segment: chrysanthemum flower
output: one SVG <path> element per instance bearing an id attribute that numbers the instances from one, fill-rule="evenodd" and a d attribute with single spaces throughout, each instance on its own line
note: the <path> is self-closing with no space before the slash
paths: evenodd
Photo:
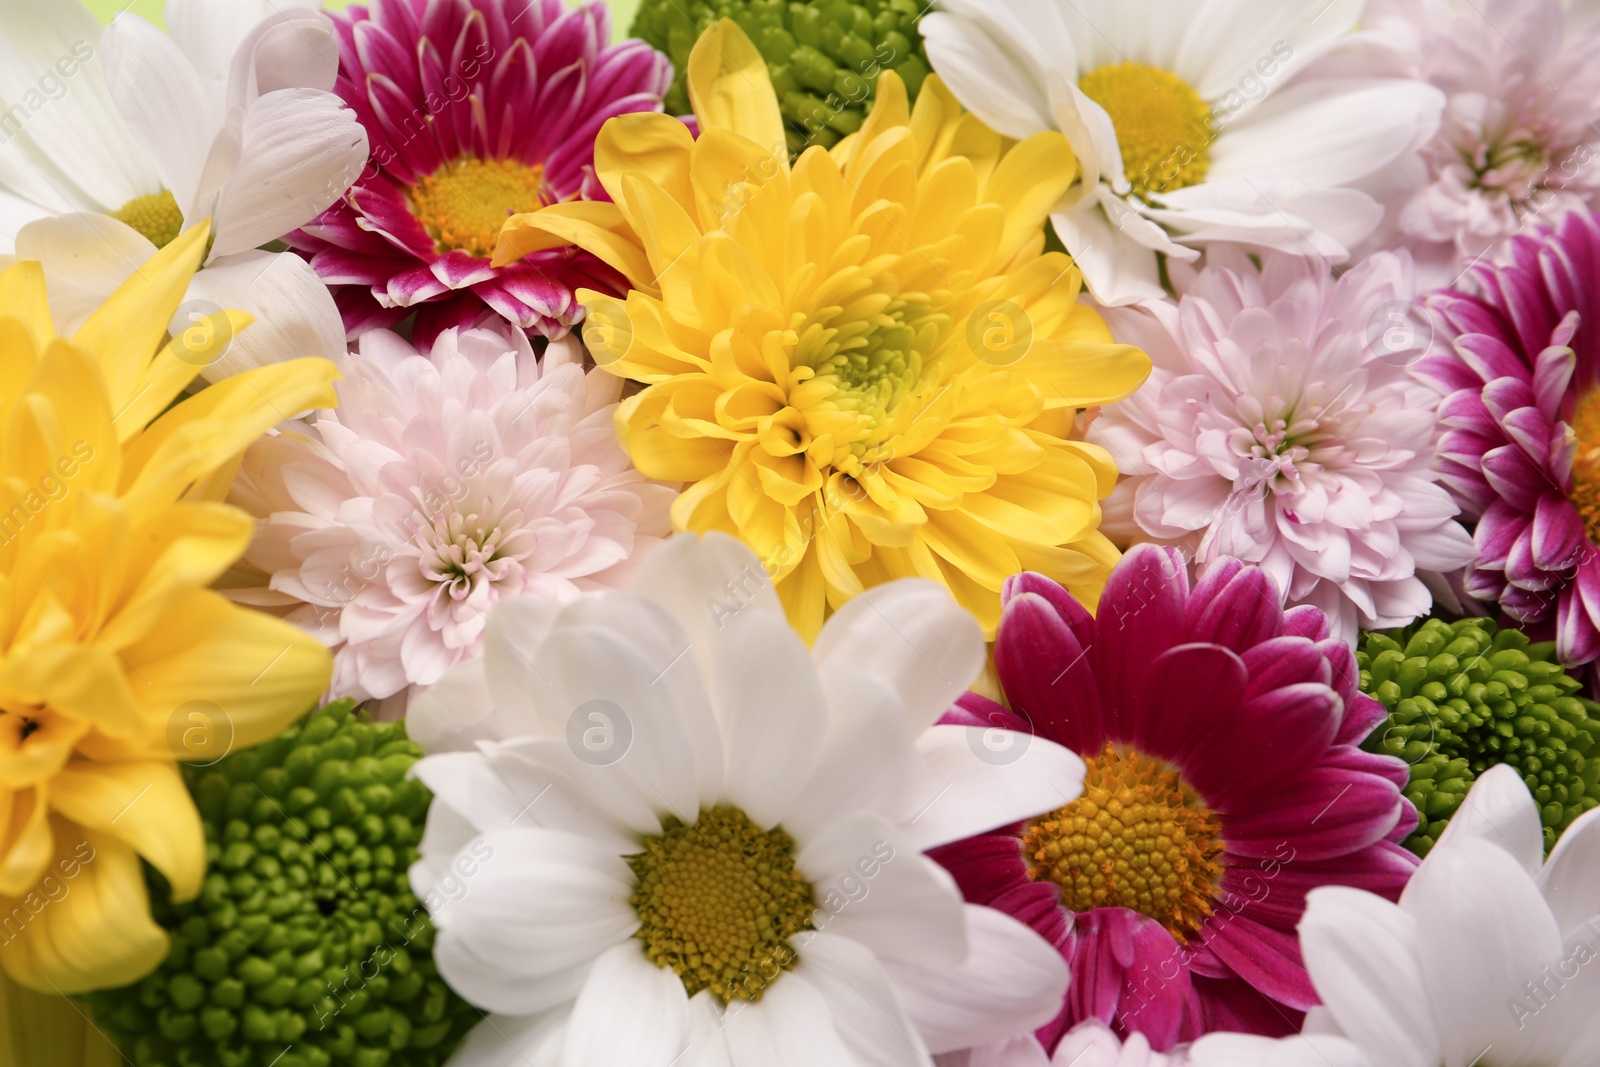
<path id="1" fill-rule="evenodd" d="M 1095 1017 L 1124 1034 L 1142 1032 L 1157 1051 L 1216 1029 L 1281 1035 L 1297 1028 L 1301 1013 L 1316 1003 L 1293 935 L 1307 892 L 1320 885 L 1353 885 L 1396 897 L 1417 861 L 1396 843 L 1415 827 L 1415 815 L 1399 794 L 1407 776 L 1403 762 L 1356 747 L 1383 715 L 1382 705 L 1358 692 L 1353 655 L 1314 607 L 1283 611 L 1267 572 L 1231 561 L 1214 569 L 1191 590 L 1182 558 L 1174 549 L 1143 545 L 1131 550 L 1111 574 L 1095 618 L 1054 583 L 1026 573 L 1009 582 L 995 655 L 1001 683 L 1014 712 L 969 693 L 942 721 L 1034 732 L 1077 751 L 1089 764 L 1082 796 L 1043 816 L 931 851 L 955 876 L 967 898 L 1023 919 L 1060 950 L 1074 971 L 1062 1012 L 1038 1037 L 1051 1048 L 1064 1028 Z"/>
<path id="2" fill-rule="evenodd" d="M 1403 758 L 1411 772 L 1405 792 L 1423 821 L 1404 845 L 1425 856 L 1459 807 L 1475 779 L 1493 765 L 1508 764 L 1516 770 L 1538 803 L 1546 851 L 1580 815 L 1600 805 L 1600 705 L 1577 694 L 1582 685 L 1555 662 L 1553 642 L 1530 643 L 1525 633 L 1497 628 L 1487 619 L 1475 618 L 1449 623 L 1432 618 L 1414 630 L 1395 635 L 1364 633 L 1357 655 L 1362 690 L 1385 704 L 1389 718 L 1369 736 L 1365 748 Z"/>
<path id="3" fill-rule="evenodd" d="M 1078 157 L 1081 179 L 1052 218 L 1056 232 L 1081 267 L 1089 290 L 1104 304 L 1163 298 L 1157 255 L 1192 261 L 1196 247 L 1223 240 L 1339 262 L 1381 221 L 1381 206 L 1357 186 L 1424 142 L 1437 128 L 1442 94 L 1414 80 L 1337 76 L 1314 67 L 1358 22 L 1361 0 L 1287 0 L 1270 4 L 1172 5 L 1163 0 L 1054 0 L 1018 5 L 1011 0 L 943 0 L 923 21 L 928 58 L 961 102 L 1006 136 L 1022 138 L 1048 128 L 1064 131 Z"/>
<path id="4" fill-rule="evenodd" d="M 1255 1067 L 1324 1062 L 1342 1067 L 1431 1067 L 1480 1064 L 1591 1067 L 1600 1048 L 1600 966 L 1600 902 L 1595 873 L 1600 870 L 1600 811 L 1580 817 L 1542 864 L 1538 808 L 1512 768 L 1497 766 L 1477 780 L 1462 810 L 1410 881 L 1397 904 L 1349 887 L 1313 890 L 1299 931 L 1307 968 L 1324 1003 L 1306 1026 L 1308 1036 L 1279 1043 L 1220 1033 L 1201 1039 L 1191 1052 L 1197 1067 Z"/>
<path id="5" fill-rule="evenodd" d="M 1433 471 L 1437 395 L 1411 375 L 1406 364 L 1423 352 L 1389 352 L 1381 342 L 1388 306 L 1411 297 L 1409 264 L 1401 257 L 1378 256 L 1335 280 L 1315 261 L 1269 254 L 1260 270 L 1235 249 L 1216 249 L 1199 275 L 1175 270 L 1181 301 L 1112 311 L 1108 315 L 1119 338 L 1145 346 L 1157 365 L 1148 384 L 1128 401 L 1105 411 L 1090 429 L 1089 439 L 1107 447 L 1126 476 L 1109 503 L 1106 529 L 1115 536 L 1180 544 L 1204 568 L 1227 556 L 1263 566 L 1291 605 L 1313 604 L 1329 616 L 1337 633 L 1353 643 L 1359 628 L 1399 627 L 1428 612 L 1432 596 L 1416 572 L 1457 570 L 1472 558 L 1471 538 L 1454 519 L 1456 509 Z"/>
<path id="6" fill-rule="evenodd" d="M 396 323 L 415 310 L 417 337 L 425 345 L 444 328 L 475 325 L 486 308 L 525 329 L 560 337 L 582 314 L 572 291 L 580 285 L 621 292 L 621 279 L 592 256 L 568 248 L 549 248 L 496 267 L 488 260 L 507 217 L 548 203 L 601 195 L 592 171 L 595 134 L 604 122 L 621 113 L 658 110 L 672 76 L 668 59 L 637 40 L 608 46 L 611 16 L 602 2 L 570 9 L 560 0 L 377 0 L 336 15 L 342 68 L 335 89 L 357 113 L 372 139 L 372 159 L 346 198 L 290 239 L 335 290 L 350 334 Z"/>
<path id="7" fill-rule="evenodd" d="M 206 587 L 246 550 L 254 526 L 246 514 L 218 502 L 237 455 L 284 414 L 333 402 L 333 365 L 312 358 L 251 370 L 180 400 L 196 372 L 163 339 L 210 236 L 200 225 L 157 254 L 68 340 L 53 333 L 40 266 L 25 261 L 0 274 L 0 461 L 0 560 L 6 620 L 0 641 L 0 964 L 14 980 L 46 992 L 71 993 L 134 981 L 156 967 L 168 950 L 167 934 L 150 917 L 140 860 L 160 870 L 180 900 L 199 893 L 206 857 L 199 820 L 174 761 L 265 740 L 303 712 L 327 683 L 330 657 L 316 641 L 281 620 L 236 606 Z"/>
<path id="8" fill-rule="evenodd" d="M 152 878 L 154 914 L 171 935 L 173 947 L 159 969 L 136 984 L 89 997 L 96 1023 L 114 1034 L 125 1057 L 136 1067 L 194 1063 L 310 1067 L 337 1062 L 405 1067 L 439 1067 L 480 1015 L 444 984 L 431 958 L 436 932 L 408 883 L 407 871 L 416 859 L 431 794 L 408 773 L 422 753 L 400 724 L 371 723 L 346 701 L 326 706 L 263 745 L 187 772 L 185 778 L 200 810 L 211 866 L 198 900 L 175 904 L 162 881 Z"/>
<path id="9" fill-rule="evenodd" d="M 1394 236 L 1390 243 L 1411 249 L 1428 289 L 1452 283 L 1466 261 L 1497 254 L 1533 215 L 1551 223 L 1567 212 L 1600 209 L 1600 136 L 1592 123 L 1600 92 L 1600 68 L 1591 60 L 1600 46 L 1600 25 L 1582 5 L 1561 0 L 1377 0 L 1369 5 L 1362 25 L 1376 38 L 1401 51 L 1408 73 L 1443 90 L 1447 101 L 1439 130 L 1421 149 L 1422 173 L 1396 182 L 1390 198 Z"/>
<path id="10" fill-rule="evenodd" d="M 664 103 L 669 114 L 686 114 L 691 108 L 687 87 L 687 61 L 699 35 L 725 16 L 737 21 L 765 57 L 786 123 L 786 142 L 792 157 L 814 144 L 829 147 L 859 129 L 872 104 L 877 75 L 887 68 L 897 71 L 913 100 L 928 72 L 919 23 L 928 6 L 915 0 L 678 0 L 645 0 L 639 6 L 632 32 L 671 57 L 676 73 Z"/>
<path id="11" fill-rule="evenodd" d="M 484 659 L 463 665 L 415 701 L 406 726 L 429 754 L 414 773 L 436 793 L 412 884 L 424 899 L 437 888 L 454 901 L 433 909 L 438 970 L 468 1000 L 492 1013 L 463 1044 L 460 1062 L 485 1067 L 540 1063 L 570 1067 L 770 1067 L 926 1065 L 929 1054 L 993 1043 L 1042 1025 L 1057 1011 L 1068 973 L 1058 954 L 1014 918 L 963 902 L 952 881 L 921 850 L 1041 811 L 1078 793 L 1083 762 L 1056 744 L 1026 738 L 1002 761 L 984 744 L 1009 735 L 933 723 L 983 665 L 979 627 L 939 586 L 915 579 L 887 584 L 858 598 L 830 620 L 812 650 L 790 627 L 755 555 L 727 536 L 676 536 L 645 561 L 630 592 L 604 592 L 561 606 L 533 598 L 505 599 L 494 610 Z"/>
<path id="12" fill-rule="evenodd" d="M 402 710 L 409 686 L 433 684 L 455 663 L 482 650 L 487 612 L 502 597 L 523 593 L 565 602 L 586 591 L 623 585 L 631 569 L 670 527 L 671 488 L 649 481 L 630 466 L 612 427 L 621 382 L 611 376 L 586 372 L 576 337 L 552 343 L 537 360 L 525 334 L 501 325 L 493 329 L 447 330 L 425 354 L 389 331 L 370 331 L 342 362 L 339 406 L 286 426 L 249 449 L 231 497 L 261 522 L 246 560 L 270 579 L 267 589 L 232 589 L 236 598 L 282 610 L 336 650 L 331 695 L 362 699 L 400 696 L 384 713 Z"/>
<path id="13" fill-rule="evenodd" d="M 224 345 L 195 344 L 187 355 L 211 381 L 257 365 L 308 356 L 333 357 L 343 348 L 338 311 L 326 289 L 298 256 L 256 250 L 313 218 L 341 195 L 360 170 L 368 141 L 355 116 L 332 92 L 336 68 L 331 25 L 319 11 L 254 1 L 167 4 L 168 36 L 135 15 L 121 14 L 102 35 L 98 19 L 76 0 L 20 0 L 7 6 L 0 34 L 0 135 L 0 250 L 44 263 L 57 329 L 69 334 L 152 256 L 185 229 L 209 218 L 213 236 L 201 269 L 191 281 L 185 308 L 201 302 L 204 333 L 219 308 L 243 309 L 257 325 Z M 172 332 L 180 337 L 197 321 L 187 312 L 173 321 Z"/>
<path id="14" fill-rule="evenodd" d="M 1440 477 L 1475 524 L 1476 557 L 1464 584 L 1468 594 L 1497 603 L 1507 616 L 1524 625 L 1554 625 L 1559 659 L 1571 666 L 1600 658 L 1600 289 L 1600 218 L 1571 214 L 1554 229 L 1516 237 L 1506 264 L 1473 266 L 1462 289 L 1438 293 L 1428 299 L 1441 327 L 1435 338 L 1437 351 L 1416 366 L 1445 396 L 1438 417 L 1448 429 L 1439 442 Z"/>
<path id="15" fill-rule="evenodd" d="M 691 483 L 672 511 L 677 529 L 734 533 L 762 557 L 798 630 L 814 637 L 827 614 L 867 588 L 897 577 L 922 576 L 943 583 L 992 632 L 1003 579 L 1026 567 L 1049 574 L 1092 601 L 1116 552 L 1098 531 L 1099 499 L 1111 489 L 1116 468 L 1103 449 L 1068 439 L 1075 409 L 1120 399 L 1139 385 L 1150 367 L 1143 352 L 1114 344 L 1098 314 L 1077 302 L 1079 277 L 1066 255 L 1042 252 L 1044 218 L 1073 176 L 1072 153 L 1059 133 L 1042 133 L 1010 148 L 931 79 L 911 112 L 901 80 L 891 70 L 880 75 L 875 106 L 861 131 L 829 152 L 814 146 L 789 166 L 782 116 L 762 57 L 738 27 L 726 19 L 697 43 L 687 75 L 702 132 L 698 140 L 666 116 L 628 115 L 604 126 L 596 150 L 599 175 L 615 204 L 556 205 L 507 224 L 498 258 L 569 239 L 619 267 L 634 286 L 625 305 L 590 291 L 580 295 L 594 314 L 585 335 L 602 368 L 648 384 L 619 409 L 618 429 L 634 463 L 650 477 Z"/>

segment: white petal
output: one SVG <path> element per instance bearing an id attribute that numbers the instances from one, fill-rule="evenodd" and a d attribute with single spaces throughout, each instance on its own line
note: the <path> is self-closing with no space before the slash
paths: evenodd
<path id="1" fill-rule="evenodd" d="M 273 0 L 167 0 L 164 14 L 167 31 L 202 79 L 208 101 L 212 102 L 219 120 L 224 111 L 229 70 L 237 50 L 255 25 L 272 12 Z"/>
<path id="2" fill-rule="evenodd" d="M 339 198 L 360 173 L 367 159 L 368 138 L 355 115 L 334 95 L 309 89 L 283 89 L 262 96 L 245 111 L 239 166 L 228 179 L 217 208 L 213 256 L 226 256 L 275 240 L 305 224 Z"/>
<path id="3" fill-rule="evenodd" d="M 1018 140 L 1054 127 L 1047 91 L 1045 62 L 1011 12 L 999 6 L 964 0 L 946 0 L 938 10 L 924 15 L 920 24 L 930 64 L 963 105 L 996 131 Z"/>
<path id="4" fill-rule="evenodd" d="M 1516 1053 L 1530 1035 L 1519 1033 L 1514 1013 L 1508 1009 L 1509 998 L 1518 996 L 1524 982 L 1539 977 L 1540 968 L 1561 958 L 1562 937 L 1534 881 L 1512 854 L 1481 839 L 1459 838 L 1452 843 L 1438 842 L 1406 888 L 1402 906 L 1415 920 L 1424 981 L 1439 1029 L 1446 1064 L 1470 1064 L 1493 1044 L 1496 1058 L 1508 1063 L 1525 1062 Z"/>
<path id="5" fill-rule="evenodd" d="M 854 1063 L 835 1029 L 826 1001 L 820 992 L 798 972 L 790 971 L 772 984 L 759 1002 L 730 1009 L 726 1016 L 726 1036 L 731 1062 L 739 1067 L 817 1067 L 822 1064 L 847 1065 Z"/>
<path id="6" fill-rule="evenodd" d="M 532 1016 L 576 997 L 594 961 L 609 948 L 623 944 L 640 951 L 631 939 L 639 920 L 628 902 L 632 892 L 632 873 L 618 856 L 572 835 L 552 831 L 510 829 L 484 836 L 476 845 L 489 851 L 471 875 L 464 875 L 461 899 L 453 902 L 440 898 L 438 911 L 429 905 L 438 933 L 434 956 L 442 977 L 465 998 L 486 1011 Z"/>
<path id="7" fill-rule="evenodd" d="M 995 910 L 975 905 L 965 905 L 970 953 L 958 969 L 916 967 L 885 961 L 900 998 L 930 1050 L 944 1052 L 998 1042 L 1036 1029 L 1058 1015 L 1071 972 L 1057 951 L 1025 925 Z"/>
<path id="8" fill-rule="evenodd" d="M 717 1005 L 709 991 L 703 990 L 689 1000 L 689 1029 L 687 1039 L 688 1046 L 680 1067 L 733 1067 L 725 1032 L 725 1017 L 723 1009 Z M 735 1001 L 730 1011 L 744 1007 L 744 1001 Z"/>
<path id="9" fill-rule="evenodd" d="M 1307 970 L 1325 1006 L 1342 1031 L 1382 1063 L 1394 1067 L 1436 1067 L 1442 1054 L 1423 982 L 1414 920 L 1397 906 L 1374 894 L 1339 886 L 1317 888 L 1309 894 L 1306 912 L 1298 928 Z"/>
<path id="10" fill-rule="evenodd" d="M 43 205 L 60 198 L 77 210 L 112 211 L 135 197 L 160 190 L 160 178 L 155 166 L 119 116 L 107 87 L 96 51 L 102 30 L 97 18 L 75 0 L 0 0 L 0 98 L 15 117 L 20 106 L 28 117 L 24 135 L 56 173 L 22 174 L 23 183 L 13 181 L 12 166 L 1 167 L 5 184 L 20 195 Z M 44 182 L 48 191 L 35 194 L 28 179 Z M 21 160 L 0 148 L 0 156 L 13 165 Z"/>
<path id="11" fill-rule="evenodd" d="M 1114 228 L 1097 200 L 1092 200 L 1071 211 L 1059 211 L 1051 216 L 1052 226 L 1082 273 L 1085 285 L 1097 301 L 1109 305 L 1124 305 L 1163 298 L 1165 293 L 1160 284 L 1156 253 Z"/>
<path id="12" fill-rule="evenodd" d="M 1196 1067 L 1389 1067 L 1381 1061 L 1369 1060 L 1360 1048 L 1343 1038 L 1327 1035 L 1305 1036 L 1276 1039 L 1233 1033 L 1217 1032 L 1201 1037 L 1189 1051 L 1189 1061 Z"/>
<path id="13" fill-rule="evenodd" d="M 10 253 L 13 249 L 16 238 L 20 230 L 30 222 L 47 217 L 47 212 L 37 204 L 14 195 L 0 187 L 0 252 Z M 3 175 L 0 175 L 0 184 L 4 181 Z"/>
<path id="14" fill-rule="evenodd" d="M 1538 809 L 1526 785 L 1513 767 L 1498 763 L 1479 776 L 1436 844 L 1435 850 L 1446 843 L 1468 838 L 1478 839 L 1509 852 L 1529 875 L 1538 876 L 1542 865 L 1543 839 Z"/>
<path id="15" fill-rule="evenodd" d="M 414 694 L 408 705 L 405 721 L 408 736 L 428 754 L 473 750 L 477 741 L 502 739 L 492 712 L 492 700 L 484 671 L 484 661 L 480 658 L 467 661 L 450 670 L 439 682 Z"/>
<path id="16" fill-rule="evenodd" d="M 1207 100 L 1222 100 L 1230 91 L 1242 92 L 1241 79 L 1254 75 L 1277 85 L 1353 27 L 1362 12 L 1363 0 L 1284 0 L 1267 6 L 1250 0 L 1211 0 L 1197 6 L 1177 55 L 1169 69 L 1183 77 Z"/>
<path id="17" fill-rule="evenodd" d="M 487 1015 L 476 1024 L 452 1055 L 449 1063 L 458 1067 L 558 1067 L 570 1009 L 564 1008 L 532 1016 Z"/>
<path id="18" fill-rule="evenodd" d="M 212 261 L 192 279 L 184 304 L 197 300 L 221 309 L 240 309 L 256 320 L 237 335 L 201 372 L 211 382 L 260 366 L 309 356 L 337 361 L 347 352 L 342 318 L 332 296 L 308 262 L 295 254 L 249 251 Z M 172 334 L 180 338 L 188 325 L 175 317 Z"/>
<path id="19" fill-rule="evenodd" d="M 870 951 L 854 941 L 823 931 L 808 936 L 795 972 L 807 978 L 827 1002 L 836 1030 L 860 1067 L 925 1067 L 928 1052 L 895 994 L 885 971 Z"/>
<path id="20" fill-rule="evenodd" d="M 205 86 L 174 40 L 143 19 L 131 14 L 121 14 L 112 23 L 101 40 L 106 81 L 120 114 L 158 167 L 163 186 L 172 193 L 181 211 L 191 211 L 208 152 L 219 125 L 213 108 L 207 106 Z"/>
<path id="21" fill-rule="evenodd" d="M 1319 189 L 1273 174 L 1246 179 L 1210 181 L 1162 195 L 1163 207 L 1147 209 L 1144 214 L 1167 229 L 1178 241 L 1193 245 L 1214 241 L 1227 241 L 1278 249 L 1295 255 L 1324 257 L 1336 263 L 1348 258 L 1349 250 L 1372 231 L 1382 219 L 1383 208 L 1364 193 L 1351 189 Z"/>
<path id="22" fill-rule="evenodd" d="M 157 250 L 153 244 L 130 227 L 106 215 L 73 214 L 37 220 L 23 227 L 17 236 L 17 256 L 40 261 L 44 267 L 52 316 L 59 333 L 69 336 Z"/>
<path id="23" fill-rule="evenodd" d="M 931 725 L 967 690 L 983 668 L 985 655 L 982 631 L 975 619 L 958 605 L 944 586 L 922 579 L 901 579 L 872 588 L 852 599 L 825 623 L 811 651 L 815 661 L 824 665 L 836 659 L 852 661 L 869 673 L 879 675 L 903 698 L 913 733 Z"/>
<path id="24" fill-rule="evenodd" d="M 740 542 L 722 533 L 705 534 L 679 533 L 669 538 L 651 553 L 634 577 L 630 591 L 652 598 L 674 616 L 684 631 L 704 674 L 709 671 L 713 635 L 736 613 L 759 611 L 782 616 L 784 612 L 769 578 L 755 554 Z"/>
<path id="25" fill-rule="evenodd" d="M 534 659 L 561 615 L 561 605 L 532 595 L 502 599 L 491 609 L 486 621 L 483 658 L 487 686 L 491 695 L 499 734 L 506 738 L 525 736 L 560 736 L 565 723 L 558 717 L 547 721 L 539 714 L 539 695 L 550 682 L 535 669 Z"/>
<path id="26" fill-rule="evenodd" d="M 968 951 L 961 893 L 947 872 L 917 851 L 904 834 L 882 819 L 859 813 L 832 826 L 803 846 L 795 861 L 813 887 L 818 906 L 813 921 L 817 929 L 857 941 L 881 957 L 931 966 L 957 967 Z M 807 935 L 800 934 L 796 943 L 803 957 Z"/>
<path id="27" fill-rule="evenodd" d="M 304 88 L 327 92 L 332 90 L 336 79 L 339 59 L 338 44 L 328 15 L 309 7 L 274 8 L 251 26 L 232 54 L 231 68 L 228 72 L 226 103 L 229 110 L 247 107 L 261 96 L 279 89 Z"/>
<path id="28" fill-rule="evenodd" d="M 1438 90 L 1420 81 L 1319 79 L 1306 81 L 1271 96 L 1246 117 L 1229 126 L 1210 146 L 1209 181 L 1274 173 L 1318 187 L 1347 185 L 1373 174 L 1403 154 L 1414 150 L 1436 129 L 1445 98 Z"/>
<path id="29" fill-rule="evenodd" d="M 689 1000 L 681 980 L 673 971 L 649 963 L 637 942 L 630 940 L 603 953 L 594 965 L 571 1013 L 561 1060 L 563 1067 L 590 1067 L 597 1064 L 626 1064 L 632 1067 L 666 1067 L 677 1062 L 687 1046 L 689 1026 Z"/>
<path id="30" fill-rule="evenodd" d="M 1600 914 L 1600 809 L 1593 809 L 1574 821 L 1557 841 L 1539 876 L 1539 881 L 1546 900 L 1563 932 L 1570 932 Z"/>
<path id="31" fill-rule="evenodd" d="M 1085 771 L 1084 761 L 1068 749 L 1039 737 L 975 727 L 944 725 L 930 727 L 916 742 L 917 751 L 926 759 L 926 777 L 910 795 L 902 825 L 919 848 L 929 848 L 1048 812 L 1079 797 Z M 996 745 L 996 733 L 1004 735 Z"/>

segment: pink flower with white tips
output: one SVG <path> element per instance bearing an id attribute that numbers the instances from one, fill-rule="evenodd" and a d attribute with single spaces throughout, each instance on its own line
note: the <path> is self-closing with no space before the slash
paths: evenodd
<path id="1" fill-rule="evenodd" d="M 525 330 L 557 338 L 583 316 L 574 289 L 625 290 L 621 277 L 587 253 L 568 247 L 550 248 L 498 269 L 489 262 L 503 220 L 555 201 L 606 197 L 592 175 L 596 131 L 612 116 L 659 109 L 672 77 L 669 59 L 636 39 L 609 46 L 610 14 L 601 2 L 570 9 L 557 0 L 376 0 L 336 16 L 342 64 L 335 91 L 355 110 L 372 139 L 371 161 L 346 198 L 289 239 L 334 290 L 351 337 L 369 328 L 393 326 L 416 310 L 416 337 L 425 345 L 444 328 L 474 325 L 485 305 Z"/>

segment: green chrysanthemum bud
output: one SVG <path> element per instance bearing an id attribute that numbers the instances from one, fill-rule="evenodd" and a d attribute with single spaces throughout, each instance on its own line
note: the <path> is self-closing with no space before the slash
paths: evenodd
<path id="1" fill-rule="evenodd" d="M 1600 802 L 1600 704 L 1575 695 L 1580 686 L 1555 660 L 1553 642 L 1531 643 L 1520 631 L 1498 629 L 1490 620 L 1473 618 L 1450 623 L 1432 619 L 1402 631 L 1363 634 L 1357 654 L 1361 689 L 1383 703 L 1390 715 L 1364 742 L 1367 749 L 1403 758 L 1411 767 L 1406 794 L 1420 812 L 1420 827 L 1404 844 L 1419 855 L 1426 855 L 1478 776 L 1494 764 L 1509 764 L 1521 774 L 1540 808 L 1546 852 L 1571 822 Z"/>
<path id="2" fill-rule="evenodd" d="M 156 972 L 132 986 L 90 995 L 94 1016 L 137 1067 L 438 1067 L 480 1015 L 445 986 L 432 961 L 434 929 L 407 882 L 432 795 L 406 773 L 422 753 L 399 724 L 372 723 L 354 713 L 352 701 L 340 701 L 318 711 L 270 742 L 184 773 L 204 822 L 209 870 L 199 899 L 175 906 L 160 875 L 149 871 L 153 915 L 171 934 L 172 950 Z"/>
<path id="3" fill-rule="evenodd" d="M 676 67 L 675 79 L 665 101 L 668 113 L 685 114 L 691 110 L 684 76 L 690 51 L 701 33 L 725 16 L 732 19 L 744 30 L 766 60 L 788 129 L 788 148 L 792 158 L 813 144 L 829 147 L 861 126 L 873 98 L 879 72 L 892 68 L 903 79 L 913 100 L 929 70 L 917 21 L 927 5 L 910 0 L 643 0 L 630 32 L 668 55 Z"/>

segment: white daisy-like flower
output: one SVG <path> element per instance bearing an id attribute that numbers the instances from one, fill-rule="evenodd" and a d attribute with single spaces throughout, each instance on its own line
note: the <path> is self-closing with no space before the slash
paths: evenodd
<path id="1" fill-rule="evenodd" d="M 502 601 L 490 616 L 486 653 L 414 700 L 407 727 L 429 753 L 414 771 L 436 794 L 412 882 L 438 929 L 434 960 L 449 984 L 489 1014 L 455 1056 L 462 1067 L 927 1067 L 930 1054 L 988 1044 L 1030 1032 L 1057 1014 L 1069 974 L 1054 948 L 1002 912 L 963 903 L 956 885 L 922 850 L 1047 810 L 1080 793 L 1084 766 L 1073 753 L 1036 737 L 933 724 L 984 664 L 982 631 L 940 585 L 914 578 L 888 583 L 856 597 L 827 622 L 811 650 L 791 627 L 756 555 L 730 537 L 678 535 L 647 559 L 630 591 L 602 593 L 562 606 L 529 597 Z"/>
<path id="2" fill-rule="evenodd" d="M 1342 262 L 1383 217 L 1377 201 L 1354 187 L 1422 144 L 1436 129 L 1444 98 L 1431 86 L 1408 80 L 1319 76 L 1313 62 L 1327 55 L 1359 20 L 1364 0 L 1232 0 L 1180 4 L 1159 0 L 942 0 L 922 22 L 930 63 L 964 105 L 1005 135 L 1020 139 L 1049 128 L 1063 131 L 1078 157 L 1080 178 L 1052 218 L 1056 232 L 1082 271 L 1088 290 L 1105 305 L 1162 297 L 1158 255 L 1192 261 L 1197 247 L 1222 240 Z"/>
<path id="3" fill-rule="evenodd" d="M 344 349 L 344 329 L 332 297 L 308 265 L 296 255 L 257 250 L 307 222 L 339 198 L 365 165 L 368 139 L 356 117 L 332 91 L 339 57 L 330 19 L 311 8 L 282 8 L 271 0 L 169 0 L 165 11 L 170 37 L 134 14 L 121 14 L 106 31 L 78 0 L 0 0 L 0 250 L 44 263 L 57 328 L 68 333 L 178 232 L 211 218 L 213 241 L 171 328 L 210 381 L 255 365 L 305 356 L 332 358 Z M 258 321 L 238 334 L 215 314 L 222 309 L 242 309 Z"/>
<path id="4" fill-rule="evenodd" d="M 1303 1036 L 1278 1041 L 1232 1034 L 1206 1035 L 1191 1052 L 1198 1067 L 1272 1067 L 1326 1062 L 1331 1067 L 1589 1067 L 1600 1061 L 1600 825 L 1600 811 L 1591 811 L 1570 825 L 1545 860 L 1538 808 L 1515 769 L 1499 764 L 1480 776 L 1445 831 L 1408 884 L 1398 904 L 1356 889 L 1329 886 L 1312 890 L 1299 931 L 1306 967 L 1324 1004 L 1308 1016 Z"/>
<path id="5" fill-rule="evenodd" d="M 551 344 L 537 360 L 524 333 L 485 328 L 444 331 L 426 355 L 388 330 L 363 333 L 358 350 L 340 358 L 339 406 L 287 425 L 248 450 L 231 497 L 261 522 L 245 561 L 271 578 L 267 589 L 232 589 L 233 596 L 281 612 L 320 636 L 336 652 L 331 697 L 394 699 L 384 712 L 402 709 L 410 686 L 436 683 L 451 666 L 481 651 L 488 611 L 503 597 L 524 594 L 565 602 L 585 592 L 624 584 L 632 568 L 669 530 L 673 489 L 647 479 L 630 465 L 612 426 L 622 380 L 608 374 L 585 374 L 581 344 L 573 337 Z"/>
<path id="6" fill-rule="evenodd" d="M 1155 368 L 1149 381 L 1129 400 L 1104 409 L 1087 434 L 1113 454 L 1124 477 L 1107 503 L 1104 529 L 1115 539 L 1176 544 L 1203 568 L 1230 557 L 1261 565 L 1272 576 L 1287 605 L 1309 604 L 1321 608 L 1342 638 L 1353 641 L 1358 629 L 1402 626 L 1428 611 L 1432 598 L 1422 574 L 1454 572 L 1475 557 L 1471 538 L 1455 519 L 1458 510 L 1432 470 L 1437 432 L 1437 395 L 1411 374 L 1407 362 L 1421 355 L 1424 338 L 1404 314 L 1412 288 L 1410 264 L 1403 256 L 1377 255 L 1335 280 L 1319 261 L 1268 252 L 1260 269 L 1237 248 L 1216 247 L 1198 274 L 1180 263 L 1172 273 L 1181 299 L 1107 311 L 1115 337 L 1149 351 Z"/>
<path id="7" fill-rule="evenodd" d="M 1062 1036 L 1053 1055 L 1047 1053 L 1038 1040 L 1030 1034 L 980 1048 L 947 1054 L 937 1058 L 937 1067 L 1184 1067 L 1188 1062 L 1186 1045 L 1168 1053 L 1154 1052 L 1144 1034 L 1135 1032 L 1124 1041 L 1098 1018 L 1083 1021 Z"/>

